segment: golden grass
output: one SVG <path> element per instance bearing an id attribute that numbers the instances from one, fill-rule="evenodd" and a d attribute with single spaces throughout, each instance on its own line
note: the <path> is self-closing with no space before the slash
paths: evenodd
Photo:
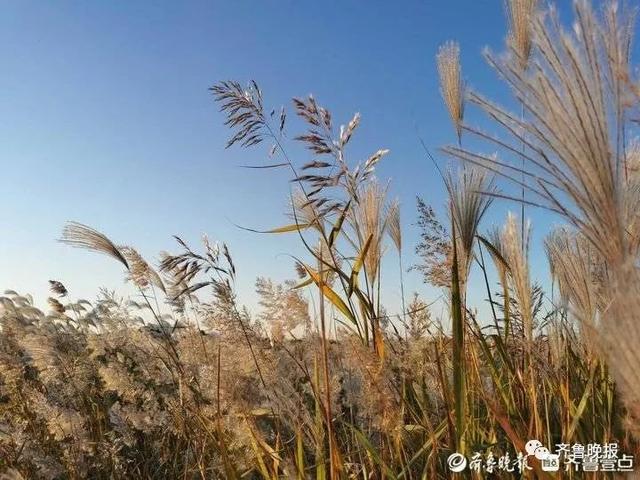
<path id="1" fill-rule="evenodd" d="M 419 199 L 421 240 L 417 250 L 425 280 L 445 289 L 449 312 L 441 319 L 416 295 L 405 309 L 402 278 L 402 312 L 385 311 L 387 277 L 383 269 L 388 240 L 398 253 L 402 273 L 403 236 L 399 202 L 386 200 L 387 189 L 375 179 L 376 166 L 390 152 L 382 147 L 361 163 L 351 161 L 345 148 L 358 129 L 360 114 L 336 130 L 331 113 L 314 98 L 294 99 L 293 108 L 305 131 L 297 138 L 315 157 L 301 166 L 288 155 L 284 130 L 288 115 L 266 115 L 259 85 L 224 81 L 211 89 L 233 132 L 227 146 L 252 147 L 268 139 L 277 162 L 263 168 L 288 168 L 295 186 L 287 212 L 288 224 L 262 233 L 296 235 L 303 251 L 294 258 L 297 280 L 279 284 L 261 277 L 255 285 L 263 311 L 256 316 L 241 305 L 236 295 L 237 271 L 229 247 L 205 239 L 197 249 L 177 237 L 178 253 L 164 253 L 156 270 L 133 247 L 117 245 L 103 233 L 74 222 L 63 229 L 62 242 L 109 256 L 125 267 L 125 278 L 137 288 L 138 296 L 126 300 L 104 290 L 96 301 L 76 300 L 62 283 L 52 280 L 47 313 L 35 307 L 31 297 L 8 290 L 0 299 L 0 478 L 82 479 L 145 478 L 450 479 L 447 458 L 454 451 L 517 455 L 532 438 L 552 448 L 559 443 L 618 443 L 621 453 L 639 455 L 640 383 L 638 364 L 640 278 L 638 274 L 638 148 L 628 137 L 630 111 L 639 104 L 629 65 L 630 19 L 610 4 L 598 16 L 585 0 L 576 2 L 578 34 L 564 31 L 552 10 L 545 16 L 534 13 L 535 1 L 508 1 L 510 56 L 487 56 L 523 105 L 526 115 L 514 114 L 473 92 L 469 98 L 497 124 L 498 137 L 463 123 L 464 93 L 457 44 L 446 44 L 437 55 L 443 97 L 456 128 L 458 142 L 444 151 L 467 163 L 445 177 L 449 218 L 441 222 L 429 205 Z M 495 198 L 494 175 L 528 190 L 531 201 L 562 215 L 569 224 L 548 237 L 545 245 L 554 281 L 547 293 L 530 278 L 528 228 L 520 229 L 514 216 L 484 236 L 481 220 Z M 465 294 L 477 258 L 493 318 L 480 318 Z M 481 154 L 461 146 L 462 131 L 486 141 L 498 156 Z M 547 479 L 538 461 L 531 459 L 532 475 Z M 484 251 L 492 258 L 498 277 L 486 268 Z M 607 478 L 574 472 L 562 478 Z M 510 472 L 497 471 L 492 478 L 514 478 Z"/>

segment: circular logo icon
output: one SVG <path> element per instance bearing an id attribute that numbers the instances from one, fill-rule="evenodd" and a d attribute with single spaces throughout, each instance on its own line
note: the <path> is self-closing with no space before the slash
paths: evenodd
<path id="1" fill-rule="evenodd" d="M 450 471 L 455 473 L 462 472 L 466 468 L 467 464 L 467 460 L 464 455 L 458 453 L 454 453 L 449 456 L 447 461 Z"/>
<path id="2" fill-rule="evenodd" d="M 535 455 L 535 451 L 539 448 L 543 446 L 541 442 L 537 440 L 530 440 L 526 443 L 525 447 L 525 450 L 528 455 Z"/>
<path id="3" fill-rule="evenodd" d="M 534 456 L 539 460 L 543 460 L 547 458 L 550 454 L 549 450 L 545 447 L 539 447 L 534 451 Z"/>

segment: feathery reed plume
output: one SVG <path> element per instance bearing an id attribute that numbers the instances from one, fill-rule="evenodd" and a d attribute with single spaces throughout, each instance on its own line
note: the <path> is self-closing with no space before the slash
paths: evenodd
<path id="1" fill-rule="evenodd" d="M 128 277 L 139 289 L 144 289 L 152 285 L 157 287 L 164 293 L 166 293 L 166 288 L 161 278 L 158 274 L 134 248 L 126 246 L 120 248 L 121 253 L 126 259 L 129 266 L 129 272 Z"/>
<path id="2" fill-rule="evenodd" d="M 486 238 L 490 246 L 489 252 L 494 262 L 495 267 L 501 280 L 501 282 L 506 279 L 509 268 L 506 258 L 505 249 L 503 244 L 501 231 L 499 227 L 494 226 L 488 233 Z"/>
<path id="3" fill-rule="evenodd" d="M 128 271 L 130 266 L 120 250 L 116 245 L 103 234 L 83 224 L 76 222 L 70 222 L 64 227 L 60 241 L 71 246 L 107 255 L 117 260 L 124 265 Z"/>
<path id="4" fill-rule="evenodd" d="M 167 297 L 165 301 L 177 314 L 184 314 L 186 307 L 186 300 L 193 302 L 198 300 L 194 296 L 187 294 L 181 295 L 182 292 L 186 292 L 190 286 L 181 279 L 181 273 L 179 268 L 171 268 L 162 271 L 163 284 L 165 285 Z M 160 253 L 160 265 L 162 266 L 165 261 L 170 255 L 168 252 L 164 251 Z"/>
<path id="5" fill-rule="evenodd" d="M 516 63 L 517 67 L 524 71 L 527 69 L 531 53 L 532 39 L 532 30 L 531 25 L 537 6 L 538 0 L 506 0 L 505 4 L 509 28 L 507 43 L 510 48 Z M 524 173 L 521 173 L 521 181 L 523 184 L 521 188 L 521 235 L 524 236 L 525 222 L 525 189 L 524 185 L 526 181 Z M 525 164 L 524 157 L 521 161 L 522 170 L 524 170 Z M 524 115 L 524 105 L 522 105 L 522 118 Z M 526 144 L 522 143 L 522 149 L 524 150 Z"/>
<path id="6" fill-rule="evenodd" d="M 602 67 L 608 70 L 607 77 L 610 83 L 609 87 L 613 100 L 615 116 L 610 120 L 616 124 L 616 136 L 613 141 L 615 145 L 615 156 L 622 159 L 618 163 L 618 167 L 622 166 L 625 180 L 629 178 L 627 159 L 625 155 L 626 145 L 626 111 L 637 105 L 638 97 L 634 94 L 635 86 L 630 70 L 631 43 L 638 10 L 637 7 L 625 11 L 620 14 L 617 2 L 611 1 L 605 4 L 602 33 L 602 38 L 607 62 L 603 62 Z M 619 176 L 623 174 L 617 172 Z"/>
<path id="7" fill-rule="evenodd" d="M 367 277 L 371 285 L 375 284 L 378 277 L 381 259 L 384 253 L 383 242 L 383 236 L 388 226 L 385 208 L 386 194 L 386 189 L 381 186 L 376 179 L 372 179 L 362 186 L 359 193 L 359 201 L 352 211 L 350 222 L 364 243 L 366 239 L 371 238 L 368 250 L 364 262 Z"/>
<path id="8" fill-rule="evenodd" d="M 399 254 L 402 252 L 402 236 L 400 218 L 400 208 L 399 201 L 395 198 L 388 207 L 386 215 L 388 224 L 387 227 L 387 232 Z"/>
<path id="9" fill-rule="evenodd" d="M 545 241 L 545 247 L 549 261 L 552 274 L 558 285 L 562 301 L 570 306 L 573 314 L 588 330 L 593 330 L 596 325 L 598 313 L 606 306 L 602 297 L 603 291 L 604 271 L 602 263 L 595 249 L 583 238 L 577 232 L 572 232 L 565 228 L 561 228 L 554 231 Z"/>
<path id="10" fill-rule="evenodd" d="M 173 282 L 177 285 L 186 285 L 185 289 L 178 293 L 175 298 L 184 295 L 190 295 L 205 287 L 211 287 L 215 296 L 224 302 L 233 300 L 232 283 L 235 277 L 235 267 L 227 245 L 223 244 L 221 249 L 217 243 L 212 245 L 209 241 L 207 236 L 203 237 L 204 252 L 200 254 L 193 251 L 185 241 L 176 235 L 175 239 L 184 251 L 177 255 L 163 255 L 160 267 L 161 272 L 168 273 L 174 278 Z M 198 279 L 203 280 L 194 283 Z"/>
<path id="11" fill-rule="evenodd" d="M 259 297 L 259 304 L 263 307 L 263 311 L 259 315 L 259 319 L 270 328 L 272 339 L 282 342 L 287 334 L 300 325 L 307 326 L 310 321 L 308 310 L 308 302 L 304 299 L 299 291 L 294 289 L 296 283 L 292 282 L 286 282 L 283 284 L 276 284 L 270 279 L 258 277 L 255 285 L 257 293 Z"/>
<path id="12" fill-rule="evenodd" d="M 223 81 L 209 89 L 213 94 L 216 102 L 221 103 L 221 111 L 225 112 L 227 116 L 225 124 L 232 129 L 236 129 L 236 133 L 227 141 L 226 147 L 228 148 L 238 142 L 244 147 L 249 147 L 263 141 L 265 135 L 266 121 L 263 109 L 262 94 L 256 82 L 252 81 L 247 89 L 243 89 L 239 83 L 234 81 Z"/>
<path id="13" fill-rule="evenodd" d="M 374 175 L 376 164 L 390 151 L 386 149 L 379 149 L 363 163 L 351 169 L 345 159 L 344 149 L 360 121 L 360 116 L 357 112 L 347 126 L 340 128 L 339 138 L 334 138 L 331 113 L 325 108 L 319 105 L 312 95 L 305 99 L 293 98 L 296 114 L 306 121 L 309 127 L 306 133 L 296 136 L 295 140 L 302 142 L 309 150 L 322 157 L 322 161 L 315 159 L 301 167 L 302 174 L 297 174 L 293 181 L 304 187 L 307 200 L 318 210 L 321 217 L 325 216 L 345 206 L 334 194 L 333 199 L 324 193 L 335 187 L 343 189 L 350 198 L 357 200 L 359 186 L 367 182 Z"/>
<path id="14" fill-rule="evenodd" d="M 491 194 L 495 192 L 494 180 L 493 175 L 484 170 L 468 166 L 460 169 L 457 173 L 450 171 L 445 175 L 445 183 L 449 196 L 450 212 L 457 231 L 458 251 L 458 262 L 460 273 L 461 290 L 464 298 L 465 287 L 473 257 L 473 251 L 478 227 L 483 216 L 493 200 Z"/>
<path id="15" fill-rule="evenodd" d="M 116 246 L 110 239 L 103 234 L 85 225 L 74 222 L 70 222 L 65 227 L 60 241 L 69 245 L 80 248 L 107 255 L 117 260 L 124 265 L 129 273 L 128 277 L 134 284 L 140 288 L 145 288 L 151 284 L 156 286 L 162 290 L 162 292 L 166 292 L 165 287 L 159 275 L 148 264 L 135 249 L 126 246 L 120 247 Z M 52 290 L 57 291 L 61 288 L 65 290 L 63 285 L 57 282 L 50 281 Z"/>
<path id="16" fill-rule="evenodd" d="M 417 225 L 420 229 L 420 241 L 415 248 L 416 255 L 420 258 L 420 262 L 411 266 L 411 270 L 417 270 L 422 274 L 424 282 L 442 288 L 448 288 L 451 284 L 451 245 L 450 234 L 437 218 L 433 208 L 421 198 L 417 197 L 418 220 Z"/>
<path id="17" fill-rule="evenodd" d="M 60 282 L 55 280 L 49 280 L 50 288 L 51 291 L 56 294 L 60 297 L 65 297 L 68 293 L 68 292 L 64 285 Z"/>
<path id="18" fill-rule="evenodd" d="M 290 212 L 288 216 L 299 225 L 302 227 L 309 227 L 321 232 L 324 227 L 324 219 L 321 212 L 316 208 L 317 204 L 309 200 L 308 196 L 299 187 L 292 192 L 290 203 Z"/>
<path id="19" fill-rule="evenodd" d="M 528 381 L 533 385 L 535 384 L 536 374 L 534 362 L 534 319 L 536 307 L 534 296 L 535 292 L 531 284 L 528 255 L 529 251 L 529 238 L 530 226 L 527 221 L 524 231 L 524 237 L 520 237 L 522 230 L 513 214 L 509 213 L 506 223 L 502 232 L 501 241 L 505 259 L 509 266 L 509 276 L 522 323 L 524 346 L 523 367 L 528 377 Z M 536 437 L 542 428 L 542 424 L 538 410 L 537 393 L 533 388 L 528 398 L 528 413 L 532 418 L 530 434 Z"/>
<path id="20" fill-rule="evenodd" d="M 524 70 L 527 66 L 531 52 L 532 42 L 531 38 L 532 34 L 531 23 L 536 10 L 538 0 L 506 0 L 505 5 L 509 26 L 507 42 L 510 47 L 515 54 L 519 67 Z"/>
<path id="21" fill-rule="evenodd" d="M 406 314 L 407 314 L 405 301 L 404 280 L 404 270 L 402 256 L 402 234 L 400 216 L 400 204 L 398 199 L 394 199 L 388 207 L 386 215 L 387 221 L 387 231 L 398 253 L 400 279 L 401 295 L 402 317 L 406 328 Z"/>
<path id="22" fill-rule="evenodd" d="M 445 147 L 446 152 L 464 161 L 485 166 L 501 167 L 500 175 L 525 188 L 533 196 L 532 203 L 563 215 L 591 241 L 612 264 L 624 263 L 629 243 L 623 219 L 622 190 L 624 155 L 615 145 L 623 136 L 624 124 L 610 121 L 623 108 L 621 96 L 611 89 L 616 79 L 611 78 L 614 69 L 606 67 L 613 61 L 607 53 L 607 38 L 625 36 L 621 28 L 611 21 L 605 27 L 597 18 L 587 1 L 576 1 L 576 24 L 573 34 L 566 32 L 553 9 L 545 16 L 536 14 L 532 22 L 532 58 L 536 65 L 535 74 L 529 74 L 488 52 L 487 59 L 511 87 L 524 106 L 527 116 L 523 119 L 475 93 L 469 96 L 470 101 L 477 105 L 511 137 L 513 142 L 486 134 L 478 129 L 465 126 L 465 130 L 490 143 L 500 151 L 524 159 L 528 165 L 525 169 L 454 146 Z M 529 181 L 526 185 L 511 172 L 524 172 Z"/>
<path id="23" fill-rule="evenodd" d="M 465 85 L 461 75 L 460 56 L 460 50 L 459 45 L 455 42 L 449 41 L 440 47 L 436 56 L 437 66 L 440 83 L 440 88 L 443 99 L 451 117 L 458 139 L 458 143 L 461 143 L 462 129 L 462 124 L 464 115 Z"/>
<path id="24" fill-rule="evenodd" d="M 623 393 L 623 399 L 631 418 L 628 426 L 636 438 L 640 438 L 640 373 L 638 366 L 640 362 L 640 351 L 638 347 L 640 340 L 640 323 L 637 316 L 640 311 L 640 275 L 635 265 L 630 264 L 625 266 L 623 272 L 618 274 L 617 282 L 614 288 L 614 297 L 605 315 L 611 316 L 614 321 L 604 322 L 602 333 L 599 337 L 602 346 L 607 356 L 612 371 L 620 389 Z"/>
<path id="25" fill-rule="evenodd" d="M 417 292 L 414 292 L 408 307 L 407 318 L 408 318 L 406 327 L 409 339 L 416 341 L 426 336 L 432 323 L 431 314 L 428 304 L 421 298 Z"/>
<path id="26" fill-rule="evenodd" d="M 628 250 L 631 258 L 637 258 L 640 253 L 640 215 L 637 214 L 640 210 L 640 143 L 637 139 L 633 139 L 626 150 L 625 157 L 626 181 L 624 185 L 623 199 L 623 217 L 626 231 L 628 235 Z"/>
<path id="27" fill-rule="evenodd" d="M 52 297 L 48 297 L 47 301 L 49 305 L 54 312 L 58 314 L 64 314 L 65 310 L 66 310 L 64 305 L 59 301 Z"/>
<path id="28" fill-rule="evenodd" d="M 521 238 L 520 231 L 516 217 L 510 212 L 501 235 L 501 242 L 504 258 L 509 266 L 509 274 L 511 279 L 514 294 L 518 303 L 518 307 L 522 320 L 525 337 L 528 342 L 533 341 L 533 314 L 532 289 L 529 272 L 528 253 L 529 231 L 529 225 L 525 230 L 525 238 Z"/>

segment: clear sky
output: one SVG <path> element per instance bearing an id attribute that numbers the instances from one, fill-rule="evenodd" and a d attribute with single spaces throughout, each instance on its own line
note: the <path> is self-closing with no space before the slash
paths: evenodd
<path id="1" fill-rule="evenodd" d="M 480 55 L 484 46 L 501 50 L 506 32 L 501 0 L 328 1 L 324 2 L 283 0 L 101 2 L 16 0 L 3 2 L 0 11 L 0 106 L 0 140 L 2 227 L 0 242 L 0 288 L 29 292 L 43 301 L 47 297 L 48 279 L 62 280 L 74 297 L 93 298 L 101 285 L 125 292 L 121 267 L 110 259 L 73 249 L 56 242 L 67 219 L 86 223 L 108 234 L 116 243 L 134 245 L 148 260 L 157 260 L 159 251 L 176 249 L 171 235 L 176 234 L 195 244 L 203 233 L 229 244 L 237 264 L 241 300 L 251 306 L 255 276 L 265 275 L 281 281 L 294 275 L 288 253 L 300 253 L 296 238 L 264 237 L 237 229 L 232 222 L 262 230 L 287 223 L 282 213 L 288 199 L 287 172 L 247 171 L 238 165 L 265 163 L 267 146 L 253 150 L 223 149 L 229 134 L 207 88 L 222 79 L 255 80 L 262 86 L 268 106 L 290 105 L 290 97 L 311 94 L 332 111 L 337 124 L 346 123 L 357 110 L 363 119 L 350 151 L 359 161 L 381 147 L 392 150 L 377 170 L 380 180 L 392 179 L 392 194 L 400 197 L 408 266 L 417 238 L 415 196 L 420 195 L 442 212 L 444 197 L 442 184 L 422 152 L 417 131 L 434 151 L 455 138 L 439 94 L 434 59 L 438 46 L 450 38 L 461 43 L 464 75 L 470 86 L 501 100 L 505 92 Z M 391 309 L 398 304 L 396 261 L 390 251 L 387 302 Z M 519 206 L 497 201 L 482 228 L 503 220 L 508 209 L 519 211 Z M 554 221 L 545 213 L 531 212 L 538 239 Z M 407 291 L 418 290 L 431 298 L 438 293 L 423 286 L 418 274 L 408 274 Z M 539 245 L 533 251 L 535 275 L 544 279 L 545 261 Z M 294 148 L 297 160 L 306 161 L 310 154 Z M 299 133 L 299 123 L 290 124 L 289 137 Z M 568 1 L 562 0 L 559 7 L 566 14 Z"/>

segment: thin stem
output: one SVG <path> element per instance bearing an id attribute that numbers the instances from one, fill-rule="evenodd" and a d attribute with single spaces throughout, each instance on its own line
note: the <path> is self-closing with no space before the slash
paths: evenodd
<path id="1" fill-rule="evenodd" d="M 525 130 L 523 130 L 522 137 L 522 142 L 521 146 L 522 150 L 521 163 L 521 168 L 522 172 L 521 177 L 522 186 L 521 193 L 521 238 L 524 239 L 525 231 L 525 176 L 524 172 L 525 168 L 525 157 L 524 153 L 526 148 L 525 140 L 526 134 Z M 525 105 L 523 100 L 521 103 L 521 122 L 524 123 L 525 111 Z M 524 253 L 524 242 L 522 242 L 522 248 Z"/>
<path id="2" fill-rule="evenodd" d="M 482 245 L 478 241 L 478 245 L 480 256 L 480 260 L 481 270 L 482 270 L 486 288 L 487 290 L 488 298 L 491 308 L 493 317 L 497 332 L 499 333 L 499 326 L 493 300 L 486 270 L 485 262 L 484 261 Z"/>
<path id="3" fill-rule="evenodd" d="M 330 475 L 330 479 L 338 478 L 337 473 L 334 469 L 334 451 L 333 430 L 331 404 L 331 392 L 328 357 L 328 348 L 326 336 L 324 297 L 323 284 L 319 285 L 319 306 L 321 333 L 323 370 L 325 388 L 325 401 L 326 405 L 325 409 L 327 430 L 329 438 Z M 322 261 L 322 250 L 320 246 L 320 262 Z M 321 277 L 321 282 L 325 281 Z M 320 270 L 322 268 L 320 263 Z"/>

